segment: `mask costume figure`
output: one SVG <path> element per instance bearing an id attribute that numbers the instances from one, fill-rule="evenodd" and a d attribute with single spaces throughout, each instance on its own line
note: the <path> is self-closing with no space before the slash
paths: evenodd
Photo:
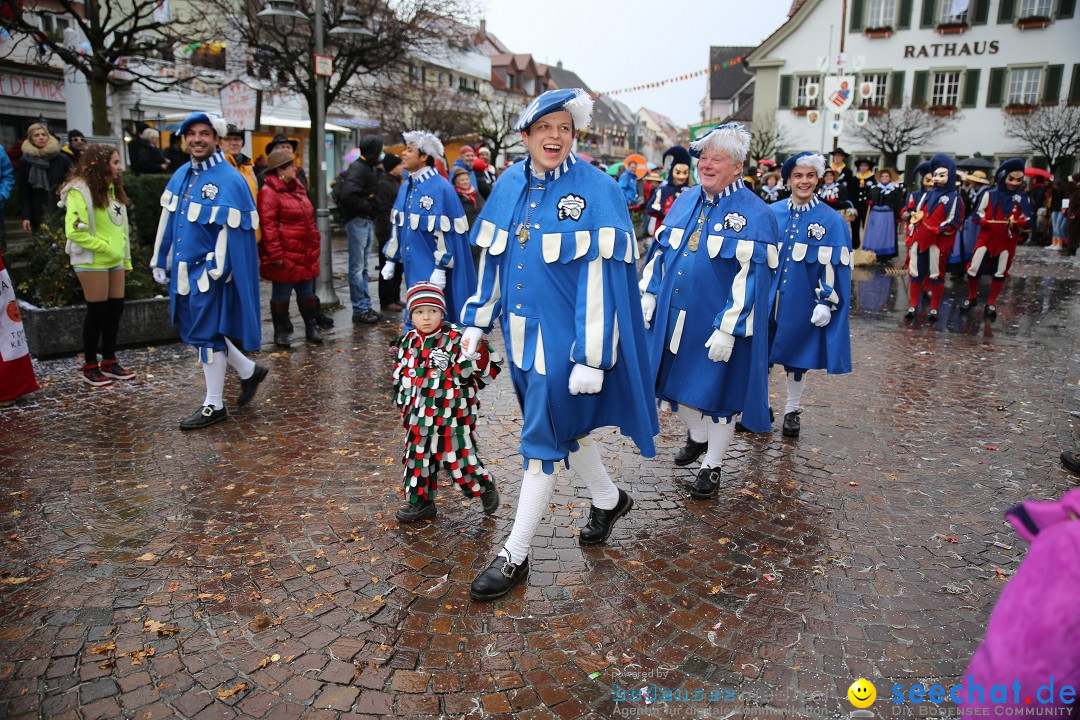
<path id="1" fill-rule="evenodd" d="M 427 159 L 442 156 L 444 146 L 435 135 L 420 130 L 403 133 L 406 149 L 402 154 L 403 166 L 410 171 L 408 178 L 401 186 L 391 212 L 391 236 L 382 250 L 387 259 L 381 271 L 383 279 L 392 279 L 398 262 L 403 265 L 405 283 L 409 288 L 419 282 L 432 282 L 444 291 L 448 317 L 456 320 L 465 301 L 476 287 L 476 274 L 467 235 L 469 228 L 462 205 L 452 185 L 427 163 Z M 405 328 L 412 328 L 406 316 Z M 410 167 L 415 160 L 419 166 Z"/>
<path id="2" fill-rule="evenodd" d="M 666 151 L 662 157 L 664 170 L 668 173 L 667 180 L 653 191 L 646 205 L 646 211 L 649 216 L 656 218 L 656 226 L 662 225 L 665 217 L 677 197 L 686 190 L 692 186 L 690 175 L 691 156 L 687 149 L 681 146 L 674 146 Z"/>
<path id="3" fill-rule="evenodd" d="M 928 161 L 929 169 L 935 184 L 920 197 L 909 218 L 909 224 L 912 228 L 910 246 L 908 250 L 908 271 L 910 278 L 910 305 L 905 317 L 912 320 L 915 316 L 919 297 L 924 285 L 928 285 L 931 294 L 928 318 L 931 323 L 937 320 L 939 305 L 944 292 L 944 284 L 947 259 L 952 247 L 955 234 L 963 222 L 963 206 L 956 189 L 956 174 L 954 161 L 945 154 L 936 154 Z"/>
<path id="4" fill-rule="evenodd" d="M 824 157 L 804 151 L 786 160 L 781 171 L 783 179 L 792 187 L 792 198 L 771 206 L 781 233 L 780 268 L 775 281 L 775 302 L 770 322 L 770 362 L 785 366 L 788 392 L 782 434 L 786 437 L 798 437 L 801 429 L 801 398 L 808 369 L 825 369 L 830 374 L 851 373 L 849 317 L 851 278 L 852 243 L 847 222 L 808 190 L 814 175 L 824 170 Z"/>
<path id="5" fill-rule="evenodd" d="M 237 400 L 238 407 L 249 403 L 268 371 L 242 353 L 260 348 L 261 336 L 258 261 L 255 231 L 258 227 L 258 216 L 252 194 L 242 175 L 226 161 L 216 144 L 226 131 L 226 124 L 220 116 L 198 111 L 188 116 L 179 129 L 191 153 L 191 160 L 175 171 L 161 198 L 162 212 L 150 267 L 156 281 L 169 284 L 172 321 L 178 328 L 182 341 L 198 349 L 208 390 L 202 408 L 180 423 L 181 430 L 195 430 L 228 418 L 222 399 L 226 365 L 236 369 L 241 379 L 241 392 Z"/>
<path id="6" fill-rule="evenodd" d="M 947 267 L 950 272 L 957 273 L 957 277 L 962 276 L 966 271 L 967 265 L 972 258 L 979 231 L 979 225 L 973 221 L 973 215 L 979 204 L 982 195 L 991 189 L 991 183 L 983 171 L 979 170 L 967 174 L 964 185 L 958 192 L 964 207 L 965 221 L 955 236 L 953 247 L 947 262 Z"/>
<path id="7" fill-rule="evenodd" d="M 587 92 L 577 88 L 547 91 L 527 106 L 516 124 L 530 155 L 501 174 L 472 231 L 472 243 L 482 248 L 477 292 L 465 304 L 461 321 L 467 326 L 465 347 L 473 348 L 498 319 L 507 343 L 506 359 L 523 415 L 520 448 L 524 461 L 524 474 L 514 525 L 501 553 L 472 583 L 471 598 L 485 601 L 504 595 L 527 574 L 530 546 L 554 490 L 556 466 L 564 463 L 578 473 L 588 487 L 592 506 L 589 521 L 578 537 L 582 546 L 606 541 L 616 521 L 634 506 L 631 497 L 611 481 L 590 433 L 601 426 L 618 426 L 648 458 L 655 454 L 653 439 L 659 428 L 648 390 L 649 373 L 635 283 L 636 242 L 626 202 L 612 178 L 573 155 L 574 132 L 587 126 L 593 104 Z"/>
<path id="8" fill-rule="evenodd" d="M 646 324 L 654 393 L 661 407 L 675 411 L 688 428 L 687 444 L 675 456 L 676 465 L 689 465 L 706 453 L 690 493 L 701 500 L 717 494 L 723 456 L 739 419 L 750 430 L 761 432 L 769 429 L 767 312 L 773 276 L 778 265 L 776 223 L 766 204 L 738 177 L 750 143 L 750 134 L 739 124 L 721 125 L 690 145 L 698 159 L 699 189 L 680 194 L 658 230 L 640 281 L 642 311 Z"/>
<path id="9" fill-rule="evenodd" d="M 981 194 L 971 220 L 980 227 L 973 255 L 967 269 L 968 296 L 961 306 L 961 311 L 968 311 L 976 299 L 979 277 L 983 275 L 991 275 L 991 287 L 984 314 L 992 320 L 996 315 L 996 300 L 1007 279 L 1022 232 L 1028 228 L 1032 214 L 1030 201 L 1024 189 L 1024 161 L 1019 158 L 1013 158 L 1001 163 L 995 174 L 997 188 Z"/>

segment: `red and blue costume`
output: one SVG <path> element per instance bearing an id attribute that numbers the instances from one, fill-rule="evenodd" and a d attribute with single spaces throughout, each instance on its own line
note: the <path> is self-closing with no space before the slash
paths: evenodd
<path id="1" fill-rule="evenodd" d="M 964 221 L 963 204 L 956 190 L 956 173 L 954 160 L 943 154 L 936 154 L 929 160 L 929 169 L 931 173 L 940 168 L 948 170 L 947 181 L 942 185 L 937 185 L 924 193 L 918 200 L 911 217 L 912 230 L 908 252 L 908 270 L 910 278 L 910 297 L 911 307 L 915 307 L 922 289 L 928 285 L 931 295 L 930 311 L 935 316 L 943 294 L 947 260 L 953 244 L 954 236 Z"/>

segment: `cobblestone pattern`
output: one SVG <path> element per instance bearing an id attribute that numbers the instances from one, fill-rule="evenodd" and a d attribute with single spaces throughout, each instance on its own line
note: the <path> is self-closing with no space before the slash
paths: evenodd
<path id="1" fill-rule="evenodd" d="M 995 598 L 1025 550 L 1001 519 L 1003 511 L 1023 497 L 1054 498 L 1076 481 L 1057 465 L 1058 451 L 1076 445 L 1080 269 L 1039 249 L 1022 251 L 993 323 L 958 314 L 959 287 L 949 291 L 938 326 L 905 322 L 907 279 L 857 268 L 853 375 L 809 377 L 801 439 L 738 434 L 726 462 L 723 490 L 715 501 L 693 501 L 686 490 L 693 471 L 670 463 L 683 433 L 671 415 L 662 416 L 659 458 L 645 461 L 615 431 L 600 434 L 610 472 L 637 502 L 605 546 L 582 549 L 575 539 L 589 508 L 582 482 L 566 472 L 537 538 L 529 580 L 496 603 L 472 603 L 467 585 L 499 549 L 513 518 L 520 464 L 515 447 L 519 413 L 505 373 L 483 395 L 482 450 L 505 498 L 491 519 L 454 493 L 442 493 L 438 519 L 414 527 L 396 525 L 401 434 L 390 399 L 388 344 L 395 328 L 351 326 L 345 309 L 324 346 L 262 353 L 272 372 L 253 404 L 203 432 L 180 434 L 175 425 L 201 401 L 201 372 L 189 348 L 170 346 L 122 353 L 122 362 L 142 373 L 132 382 L 96 390 L 77 383 L 73 359 L 38 364 L 44 391 L 0 413 L 0 542 L 0 718 L 373 718 L 377 717 L 600 718 L 643 703 L 613 702 L 613 688 L 642 687 L 734 689 L 734 718 L 759 705 L 800 717 L 847 712 L 846 687 L 861 675 L 879 685 L 958 676 L 978 641 Z M 783 408 L 783 377 L 772 377 L 773 405 Z M 682 704 L 683 717 L 698 717 L 705 705 Z M 231 374 L 226 398 L 239 391 Z"/>

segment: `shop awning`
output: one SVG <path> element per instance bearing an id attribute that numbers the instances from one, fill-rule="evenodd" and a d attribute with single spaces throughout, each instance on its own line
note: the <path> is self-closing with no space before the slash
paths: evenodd
<path id="1" fill-rule="evenodd" d="M 294 119 L 263 115 L 261 118 L 262 125 L 310 129 L 310 121 L 306 119 Z M 332 123 L 326 122 L 324 125 L 325 130 L 340 133 L 350 133 L 351 129 Z"/>

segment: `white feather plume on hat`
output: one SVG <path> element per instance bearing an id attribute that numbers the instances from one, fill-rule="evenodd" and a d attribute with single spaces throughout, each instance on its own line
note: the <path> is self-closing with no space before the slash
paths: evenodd
<path id="1" fill-rule="evenodd" d="M 444 154 L 444 148 L 442 143 L 437 136 L 430 132 L 419 130 L 415 130 L 403 133 L 403 138 L 406 145 L 414 145 L 421 153 L 434 157 L 442 157 Z"/>

